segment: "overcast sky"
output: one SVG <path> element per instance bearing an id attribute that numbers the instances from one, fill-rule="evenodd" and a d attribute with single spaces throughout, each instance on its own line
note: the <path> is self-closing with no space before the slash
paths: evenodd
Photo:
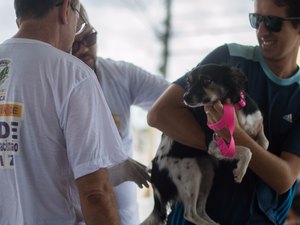
<path id="1" fill-rule="evenodd" d="M 216 47 L 225 43 L 235 42 L 252 45 L 256 43 L 255 31 L 249 26 L 248 17 L 248 13 L 253 11 L 253 0 L 173 0 L 172 9 L 172 31 L 170 43 L 170 55 L 167 80 L 173 81 L 194 66 L 208 53 Z M 86 6 L 91 22 L 99 32 L 98 41 L 99 45 L 98 50 L 100 56 L 112 58 L 118 60 L 123 60 L 131 62 L 152 72 L 158 74 L 159 72 L 158 68 L 161 63 L 162 45 L 158 37 L 163 30 L 163 22 L 165 15 L 164 4 L 164 0 L 82 0 L 81 2 Z M 0 3 L 0 24 L 1 28 L 0 37 L 0 42 L 11 36 L 16 32 L 15 17 L 13 5 L 14 0 L 2 0 Z"/>
<path id="2" fill-rule="evenodd" d="M 204 56 L 216 47 L 222 44 L 232 42 L 236 42 L 244 44 L 256 44 L 255 32 L 250 26 L 248 20 L 248 13 L 253 11 L 253 0 L 173 0 L 172 11 L 172 31 L 168 72 L 168 79 L 172 81 L 177 78 L 197 64 Z M 130 61 L 155 73 L 159 73 L 158 67 L 161 63 L 162 45 L 156 33 L 163 32 L 163 22 L 165 15 L 164 4 L 164 0 L 81 0 L 86 7 L 92 22 L 99 32 L 99 53 L 101 56 Z"/>

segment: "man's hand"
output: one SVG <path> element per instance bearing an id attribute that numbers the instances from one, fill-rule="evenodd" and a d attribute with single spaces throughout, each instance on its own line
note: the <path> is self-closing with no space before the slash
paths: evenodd
<path id="1" fill-rule="evenodd" d="M 209 124 L 218 122 L 223 116 L 224 110 L 223 104 L 219 101 L 212 105 L 208 106 L 204 106 L 204 109 L 207 116 L 207 120 Z M 254 128 L 252 132 L 248 134 L 252 139 L 257 140 L 257 136 L 259 133 L 263 128 L 263 122 L 261 119 L 261 122 L 255 127 Z M 217 132 L 216 132 L 219 136 L 223 137 L 225 140 L 229 141 L 229 136 L 230 138 L 229 132 L 227 128 L 224 129 Z M 235 111 L 234 120 L 234 125 L 235 123 L 234 131 L 236 132 L 240 131 L 241 128 L 239 122 L 237 118 L 236 112 Z M 230 103 L 229 99 L 225 102 Z"/>
<path id="2" fill-rule="evenodd" d="M 219 101 L 212 105 L 208 105 L 204 106 L 204 109 L 207 116 L 207 123 L 210 124 L 214 124 L 221 120 L 224 115 L 224 108 L 223 104 Z M 221 137 L 228 142 L 230 142 L 231 136 L 229 129 L 226 125 L 223 129 L 214 132 L 220 137 Z M 236 129 L 239 124 L 236 117 L 235 112 L 233 109 L 234 115 L 234 130 Z M 228 99 L 228 103 L 230 103 L 229 101 Z"/>
<path id="3" fill-rule="evenodd" d="M 116 186 L 124 182 L 129 181 L 135 182 L 140 188 L 144 188 L 142 186 L 149 187 L 148 181 L 150 181 L 150 175 L 148 174 L 146 166 L 143 165 L 135 160 L 131 159 L 133 158 L 128 158 L 128 159 L 119 164 L 113 166 L 109 168 L 108 167 L 109 175 L 110 177 L 113 185 Z"/>

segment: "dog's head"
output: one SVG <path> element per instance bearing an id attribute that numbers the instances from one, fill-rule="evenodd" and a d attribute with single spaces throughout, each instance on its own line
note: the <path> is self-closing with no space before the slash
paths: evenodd
<path id="1" fill-rule="evenodd" d="M 209 64 L 204 65 L 200 65 L 191 70 L 187 75 L 187 81 L 188 89 L 184 96 L 184 102 L 187 106 L 192 107 L 197 107 L 205 105 L 212 104 L 219 100 L 223 103 L 226 99 L 230 99 L 231 103 L 236 104 L 240 99 L 240 94 L 243 89 L 245 84 L 247 80 L 246 77 L 239 69 L 230 67 L 225 65 Z"/>

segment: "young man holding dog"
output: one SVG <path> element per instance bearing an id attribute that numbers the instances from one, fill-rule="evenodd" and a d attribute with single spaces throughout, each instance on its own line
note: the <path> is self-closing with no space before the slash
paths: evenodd
<path id="1" fill-rule="evenodd" d="M 248 78 L 246 90 L 259 106 L 264 116 L 264 127 L 266 135 L 270 143 L 268 150 L 264 149 L 243 131 L 235 119 L 234 139 L 237 145 L 245 146 L 252 150 L 252 158 L 247 173 L 241 184 L 235 184 L 232 175 L 232 167 L 230 163 L 221 161 L 215 175 L 214 182 L 207 204 L 207 211 L 210 217 L 221 225 L 283 225 L 292 202 L 297 177 L 300 173 L 300 101 L 300 70 L 296 62 L 300 41 L 300 0 L 254 0 L 254 13 L 249 15 L 251 26 L 256 29 L 259 46 L 244 46 L 236 44 L 226 44 L 216 49 L 205 58 L 200 64 L 214 63 L 221 64 L 228 64 L 241 69 Z M 223 106 L 219 101 L 210 107 L 188 110 L 183 103 L 183 95 L 185 91 L 186 80 L 183 76 L 171 86 L 156 103 L 148 114 L 148 123 L 162 131 L 174 139 L 186 145 L 206 150 L 211 137 L 206 137 L 198 122 L 199 120 L 210 123 L 216 123 L 223 115 Z M 168 220 L 168 225 L 191 224 L 183 218 L 181 206 L 176 204 Z M 227 130 L 217 133 L 227 139 Z"/>
<path id="2" fill-rule="evenodd" d="M 7 40 L 0 45 L 0 79 L 1 93 L 0 104 L 1 112 L 0 131 L 0 224 L 15 225 L 27 224 L 34 225 L 85 225 L 119 225 L 120 221 L 111 182 L 116 186 L 124 181 L 132 180 L 141 185 L 145 185 L 145 168 L 129 159 L 122 149 L 122 143 L 99 84 L 92 70 L 78 59 L 69 54 L 76 33 L 80 33 L 86 24 L 79 11 L 80 5 L 78 0 L 15 0 L 14 3 L 19 29 L 15 36 Z"/>
<path id="3" fill-rule="evenodd" d="M 72 49 L 72 54 L 80 59 L 93 69 L 102 88 L 105 97 L 114 119 L 121 137 L 123 145 L 127 155 L 131 157 L 133 155 L 132 142 L 132 135 L 130 131 L 130 108 L 134 105 L 140 107 L 145 110 L 148 110 L 162 93 L 169 85 L 169 82 L 164 79 L 160 76 L 155 76 L 132 64 L 122 61 L 118 61 L 97 57 L 97 32 L 89 22 L 88 16 L 82 4 L 80 12 L 88 23 L 83 32 L 75 37 Z M 139 225 L 139 220 L 137 197 L 137 189 L 136 185 L 130 182 L 126 182 L 114 188 L 122 225 Z"/>

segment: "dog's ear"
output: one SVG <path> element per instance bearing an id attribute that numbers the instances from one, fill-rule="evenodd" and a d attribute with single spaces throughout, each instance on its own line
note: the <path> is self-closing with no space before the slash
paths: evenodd
<path id="1" fill-rule="evenodd" d="M 194 75 L 197 74 L 198 68 L 199 67 L 195 67 L 190 70 L 191 71 L 186 72 L 184 76 L 186 80 L 188 85 L 193 82 L 194 79 L 199 77 Z"/>
<path id="2" fill-rule="evenodd" d="M 185 85 L 185 90 L 188 91 L 189 91 L 189 90 L 191 87 L 192 78 L 192 74 L 193 70 L 186 72 L 184 76 L 185 78 L 185 82 L 186 80 Z"/>
<path id="3" fill-rule="evenodd" d="M 231 70 L 231 75 L 233 76 L 233 80 L 237 86 L 241 89 L 244 89 L 247 81 L 247 78 L 243 72 L 239 69 L 235 67 L 232 67 Z"/>

